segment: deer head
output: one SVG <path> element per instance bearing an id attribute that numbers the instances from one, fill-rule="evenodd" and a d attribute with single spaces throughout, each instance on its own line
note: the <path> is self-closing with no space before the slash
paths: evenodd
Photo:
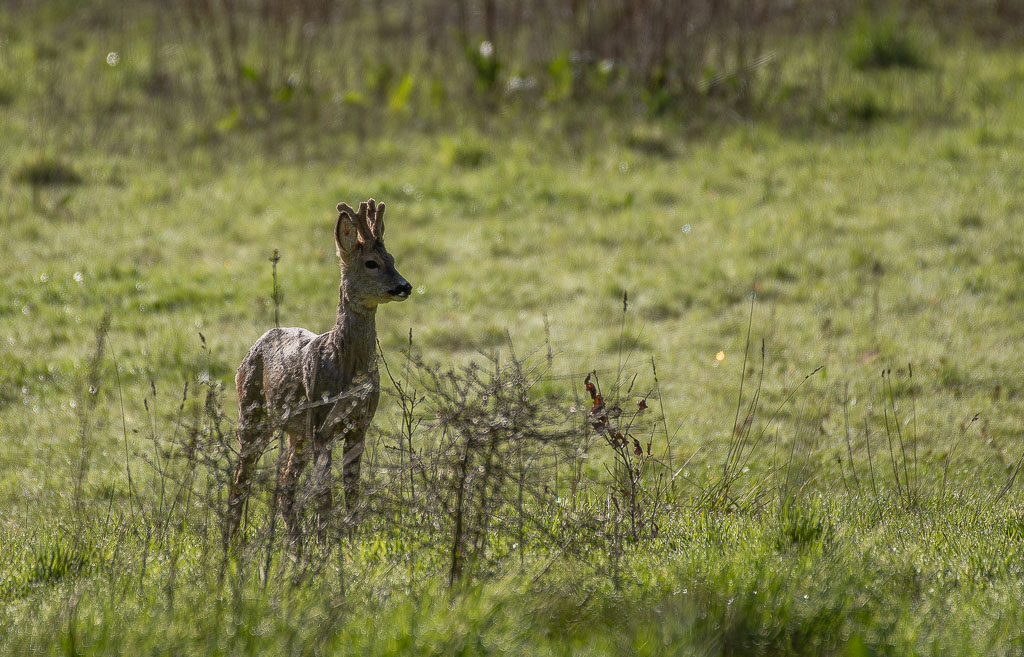
<path id="1" fill-rule="evenodd" d="M 410 295 L 413 286 L 395 269 L 393 256 L 386 250 L 383 240 L 385 204 L 370 200 L 360 203 L 358 212 L 342 201 L 337 206 L 339 213 L 335 228 L 336 247 L 340 262 L 343 284 L 349 301 L 367 307 L 375 307 L 381 303 L 406 300 Z"/>

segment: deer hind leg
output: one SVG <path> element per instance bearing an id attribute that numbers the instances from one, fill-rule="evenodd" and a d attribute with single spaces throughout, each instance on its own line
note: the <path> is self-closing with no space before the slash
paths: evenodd
<path id="1" fill-rule="evenodd" d="M 308 457 L 303 440 L 289 434 L 284 452 L 280 456 L 279 476 L 277 490 L 277 502 L 285 523 L 290 542 L 294 545 L 298 545 L 298 541 L 301 535 L 301 509 L 296 506 L 299 479 L 308 461 Z"/>
<path id="2" fill-rule="evenodd" d="M 250 491 L 252 474 L 258 461 L 268 445 L 269 428 L 262 389 L 262 363 L 257 352 L 250 352 L 239 369 L 236 379 L 239 402 L 239 419 L 237 432 L 239 441 L 239 456 L 229 493 L 227 539 L 231 540 L 239 528 L 243 511 Z"/>
<path id="3" fill-rule="evenodd" d="M 259 459 L 267 446 L 267 442 L 262 427 L 249 428 L 244 427 L 239 429 L 239 440 L 240 444 L 239 457 L 229 494 L 229 516 L 228 539 L 232 538 L 240 527 L 242 514 L 250 492 L 252 474 Z"/>

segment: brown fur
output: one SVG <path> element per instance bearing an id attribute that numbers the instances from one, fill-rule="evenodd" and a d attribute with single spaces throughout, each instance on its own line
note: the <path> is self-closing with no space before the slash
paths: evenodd
<path id="1" fill-rule="evenodd" d="M 253 470 L 277 428 L 288 436 L 278 469 L 277 502 L 292 540 L 299 534 L 299 510 L 295 506 L 299 478 L 312 454 L 314 458 L 313 479 L 318 527 L 322 532 L 333 504 L 330 475 L 333 445 L 343 440 L 343 483 L 348 511 L 354 512 L 358 501 L 359 468 L 365 433 L 371 422 L 379 400 L 379 377 L 376 367 L 376 340 L 375 315 L 378 304 L 408 298 L 412 286 L 395 270 L 394 261 L 383 245 L 385 204 L 370 200 L 360 204 L 358 213 L 345 203 L 338 203 L 339 214 L 335 228 L 335 243 L 342 271 L 336 325 L 320 336 L 302 328 L 270 329 L 251 347 L 237 371 L 240 455 L 229 497 L 229 537 L 237 533 Z"/>

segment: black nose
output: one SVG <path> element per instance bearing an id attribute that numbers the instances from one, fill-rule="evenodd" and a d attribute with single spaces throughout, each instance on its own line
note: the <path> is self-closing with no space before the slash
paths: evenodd
<path id="1" fill-rule="evenodd" d="M 395 288 L 390 291 L 390 294 L 397 296 L 401 296 L 406 297 L 410 295 L 412 290 L 412 286 L 408 282 L 404 282 Z"/>

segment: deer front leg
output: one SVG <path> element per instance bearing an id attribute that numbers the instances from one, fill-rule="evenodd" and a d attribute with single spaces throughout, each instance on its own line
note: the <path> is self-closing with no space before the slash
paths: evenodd
<path id="1" fill-rule="evenodd" d="M 325 542 L 330 513 L 333 507 L 333 479 L 331 467 L 333 442 L 332 437 L 316 436 L 314 442 L 314 466 L 312 480 L 313 495 L 315 500 L 317 534 L 319 541 Z"/>
<path id="2" fill-rule="evenodd" d="M 359 407 L 363 397 L 337 401 L 319 430 L 325 434 L 336 432 L 344 436 L 344 451 L 342 461 L 342 476 L 346 508 L 351 519 L 356 520 L 359 496 L 360 461 L 364 447 L 364 437 L 371 418 L 376 407 L 376 397 L 371 394 L 370 406 Z"/>
<path id="3" fill-rule="evenodd" d="M 347 434 L 345 440 L 345 448 L 343 460 L 343 485 L 345 493 L 346 510 L 355 519 L 359 497 L 360 462 L 364 446 L 365 429 L 364 431 L 354 431 Z"/>
<path id="4" fill-rule="evenodd" d="M 296 495 L 298 488 L 298 481 L 308 459 L 302 440 L 288 436 L 285 452 L 280 455 L 283 463 L 279 469 L 279 475 L 277 495 L 278 506 L 282 514 L 290 541 L 292 545 L 297 545 L 301 534 L 301 525 L 299 515 L 299 511 L 296 507 Z"/>

